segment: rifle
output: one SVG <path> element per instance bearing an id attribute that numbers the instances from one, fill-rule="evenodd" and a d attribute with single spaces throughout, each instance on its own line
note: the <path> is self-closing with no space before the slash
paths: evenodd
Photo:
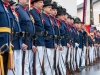
<path id="1" fill-rule="evenodd" d="M 76 67 L 76 72 L 80 72 L 77 64 L 77 53 L 78 47 L 75 48 L 76 52 L 75 55 Z"/>
<path id="2" fill-rule="evenodd" d="M 36 62 L 35 64 L 36 58 L 36 53 L 34 53 L 33 60 L 33 75 L 36 75 Z M 35 46 L 35 42 L 34 40 L 34 44 Z"/>
<path id="3" fill-rule="evenodd" d="M 66 65 L 63 57 L 61 53 L 61 55 L 62 61 L 64 65 L 65 69 L 66 67 Z M 67 73 L 64 74 L 64 71 L 61 63 L 61 67 L 63 75 L 65 75 Z M 58 65 L 57 66 L 59 73 L 59 75 L 62 75 Z M 61 41 L 61 38 L 60 39 Z M 60 56 L 60 55 L 59 54 L 59 56 Z M 58 59 L 58 61 L 59 61 L 59 60 Z"/>
<path id="4" fill-rule="evenodd" d="M 70 50 L 71 51 L 69 47 L 66 54 L 66 60 L 65 65 L 66 63 L 66 75 L 70 75 L 71 73 L 71 57 L 70 58 L 70 62 L 68 62 L 68 56 L 71 56 L 71 54 Z M 71 44 L 71 41 L 70 37 L 67 37 L 69 44 Z"/>
<path id="5" fill-rule="evenodd" d="M 35 65 L 36 57 L 36 53 L 34 53 L 34 57 L 33 61 L 34 59 L 33 63 L 34 73 L 32 74 L 36 75 L 36 68 L 35 70 L 36 66 L 35 68 L 36 63 Z M 40 58 L 39 55 L 39 51 L 37 49 L 39 63 L 42 71 L 42 74 L 45 75 L 45 72 L 41 64 Z M 34 46 L 36 46 L 37 48 L 36 42 L 37 36 L 34 36 Z M 36 35 L 36 34 L 35 33 L 35 35 Z"/>
<path id="6" fill-rule="evenodd" d="M 97 45 L 97 56 L 96 60 L 98 63 L 99 57 L 99 47 Z"/>
<path id="7" fill-rule="evenodd" d="M 25 57 L 26 51 L 23 51 L 22 64 L 22 75 L 24 75 L 24 69 Z M 28 32 L 28 24 L 26 24 L 26 25 L 25 38 L 24 43 L 27 44 Z"/>
<path id="8" fill-rule="evenodd" d="M 56 64 L 56 50 L 54 53 L 54 65 L 55 75 L 57 75 L 57 71 Z"/>
<path id="9" fill-rule="evenodd" d="M 86 65 L 88 68 L 88 34 L 86 32 Z"/>
<path id="10" fill-rule="evenodd" d="M 57 68 L 58 74 L 59 75 L 61 75 L 61 72 L 59 66 L 59 58 L 58 60 Z"/>
<path id="11" fill-rule="evenodd" d="M 73 51 L 71 46 L 70 51 L 70 63 L 69 61 L 70 69 L 70 74 L 74 74 L 74 72 L 72 68 L 73 65 L 71 64 L 73 63 L 72 60 L 73 60 L 72 57 L 73 59 L 72 55 L 73 57 L 72 52 L 73 54 L 72 50 Z M 72 43 L 72 42 L 73 38 L 69 40 L 70 46 Z"/>
<path id="12" fill-rule="evenodd" d="M 57 51 L 56 53 L 57 48 L 54 52 L 54 65 L 55 75 L 58 75 L 57 72 L 56 59 L 57 61 L 56 57 L 57 53 L 56 55 Z M 59 34 L 58 28 L 57 25 L 54 25 L 55 34 L 56 34 L 55 40 L 58 46 L 58 38 L 57 34 Z M 58 23 L 54 20 L 54 21 L 56 24 Z"/>
<path id="13" fill-rule="evenodd" d="M 71 74 L 74 74 L 74 72 L 72 68 L 72 66 L 73 60 L 72 62 L 73 58 L 72 60 L 73 56 L 72 58 L 73 54 L 72 56 L 73 51 L 72 53 L 73 49 L 71 47 L 70 58 L 70 70 Z"/>
<path id="14" fill-rule="evenodd" d="M 84 44 L 83 40 L 85 37 L 83 35 L 82 33 L 82 47 L 81 58 L 83 54 L 82 54 L 84 51 L 83 42 Z M 80 57 L 80 59 L 80 67 L 82 62 L 81 59 Z"/>
<path id="15" fill-rule="evenodd" d="M 60 60 L 58 58 L 57 68 L 56 66 L 58 75 L 61 75 L 61 72 L 59 66 L 59 62 Z M 61 41 L 60 37 L 59 35 L 59 38 Z M 60 55 L 60 51 L 59 54 Z M 60 57 L 61 56 L 59 56 L 59 57 Z M 62 69 L 62 66 L 61 67 Z"/>
<path id="16" fill-rule="evenodd" d="M 96 62 L 100 61 L 99 60 L 99 46 L 98 45 L 96 51 L 97 49 L 97 53 Z M 99 45 L 99 37 L 98 40 L 97 44 Z"/>
<path id="17" fill-rule="evenodd" d="M 95 65 L 96 59 L 95 61 L 96 57 L 96 50 L 94 46 L 94 57 L 93 62 Z"/>
<path id="18" fill-rule="evenodd" d="M 66 63 L 65 61 L 66 69 L 66 75 L 70 75 L 70 71 L 69 67 L 68 60 L 69 48 L 67 49 L 66 58 Z"/>

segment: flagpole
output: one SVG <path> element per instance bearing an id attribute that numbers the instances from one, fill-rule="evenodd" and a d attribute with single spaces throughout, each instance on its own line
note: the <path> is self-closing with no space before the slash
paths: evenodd
<path id="1" fill-rule="evenodd" d="M 86 0 L 84 0 L 83 7 L 83 24 L 85 24 L 85 20 L 86 12 Z"/>
<path id="2" fill-rule="evenodd" d="M 93 12 L 93 4 L 92 0 L 90 0 L 90 24 L 93 25 L 94 25 L 94 21 Z"/>

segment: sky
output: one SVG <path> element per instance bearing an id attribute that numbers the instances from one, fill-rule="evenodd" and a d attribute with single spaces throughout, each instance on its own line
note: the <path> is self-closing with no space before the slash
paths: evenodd
<path id="1" fill-rule="evenodd" d="M 77 5 L 81 4 L 83 1 L 84 0 L 77 0 Z"/>

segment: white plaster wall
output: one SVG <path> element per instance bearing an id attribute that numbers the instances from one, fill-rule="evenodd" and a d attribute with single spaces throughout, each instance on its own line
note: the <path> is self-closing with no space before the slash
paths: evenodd
<path id="1" fill-rule="evenodd" d="M 84 10 L 81 9 L 77 10 L 77 15 L 81 20 L 82 22 L 83 16 L 83 11 Z"/>
<path id="2" fill-rule="evenodd" d="M 67 9 L 67 12 L 73 16 L 77 16 L 77 0 L 53 0 L 56 1 L 61 5 Z"/>

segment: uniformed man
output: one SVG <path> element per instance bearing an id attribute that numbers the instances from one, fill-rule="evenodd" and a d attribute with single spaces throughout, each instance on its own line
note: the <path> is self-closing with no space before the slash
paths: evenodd
<path id="1" fill-rule="evenodd" d="M 97 30 L 95 28 L 93 34 L 94 32 L 94 49 L 93 53 L 94 57 L 93 55 L 94 64 L 96 61 L 96 45 L 97 47 L 96 40 L 96 36 Z"/>
<path id="2" fill-rule="evenodd" d="M 7 9 L 8 5 L 9 7 L 9 2 L 12 0 L 2 0 L 4 1 L 0 0 L 0 47 L 5 44 L 8 44 L 9 47 L 10 41 L 11 27 L 10 18 L 9 17 L 9 13 Z M 7 75 L 7 68 L 8 56 L 8 52 L 10 51 L 6 48 L 8 47 L 4 47 L 1 51 L 5 51 L 5 52 L 2 56 L 3 56 L 3 62 L 4 70 L 4 74 Z M 4 50 L 6 50 L 7 49 L 7 51 Z"/>
<path id="3" fill-rule="evenodd" d="M 75 40 L 74 40 L 77 35 L 76 36 L 76 32 L 74 26 L 74 19 L 71 15 L 70 20 L 70 26 L 71 28 L 70 27 L 71 31 L 72 36 L 71 34 L 72 41 L 71 48 L 71 62 L 72 72 L 73 74 L 74 68 L 74 62 L 75 58 L 74 60 L 75 50 Z"/>
<path id="4" fill-rule="evenodd" d="M 63 17 L 64 15 L 63 19 L 64 17 L 63 23 L 65 24 L 66 28 L 66 46 L 65 55 L 66 55 L 67 55 L 67 51 L 70 46 L 69 37 L 70 31 L 69 33 L 67 25 L 68 21 L 67 23 L 68 15 L 68 13 L 67 13 L 65 8 L 63 8 Z M 65 56 L 64 60 L 66 57 L 66 56 Z"/>
<path id="5" fill-rule="evenodd" d="M 84 25 L 81 25 L 82 37 L 82 53 L 81 57 L 81 61 L 80 65 L 81 63 L 80 67 L 83 68 L 85 68 L 86 64 L 85 66 L 86 60 L 86 49 L 87 45 L 86 47 L 87 43 L 86 45 L 87 41 L 86 40 L 88 35 L 86 31 L 86 29 Z"/>
<path id="6" fill-rule="evenodd" d="M 51 1 L 44 1 L 43 11 L 42 16 L 44 20 L 44 27 L 46 32 L 48 32 L 47 36 L 45 38 L 45 43 L 46 49 L 45 53 L 44 57 L 45 55 L 44 60 L 44 68 L 47 75 L 53 75 L 53 68 L 54 60 L 53 62 L 54 55 L 55 41 L 54 42 L 55 37 L 54 36 L 55 34 L 53 26 L 53 22 L 50 16 L 52 8 L 52 6 Z"/>
<path id="7" fill-rule="evenodd" d="M 80 68 L 80 63 L 81 59 L 80 61 L 81 57 L 81 54 L 83 46 L 82 40 L 83 41 L 82 37 L 81 24 L 80 20 L 79 20 L 76 18 L 78 25 L 77 24 L 78 34 L 78 42 L 80 43 L 75 45 L 78 46 L 76 58 L 76 72 L 80 72 L 81 71 Z"/>
<path id="8" fill-rule="evenodd" d="M 62 46 L 60 46 L 61 42 L 60 41 L 60 37 L 59 39 L 60 35 L 60 31 L 59 28 L 60 28 L 58 24 L 56 19 L 57 11 L 58 7 L 56 2 L 53 2 L 52 4 L 51 17 L 53 24 L 54 29 L 56 38 L 55 39 L 55 47 L 54 60 L 54 75 L 57 74 L 58 74 L 59 60 L 59 53 L 62 48 Z"/>
<path id="9" fill-rule="evenodd" d="M 99 31 L 96 31 L 95 38 L 95 50 L 94 48 L 95 52 L 95 62 L 98 62 L 98 51 L 99 39 Z"/>
<path id="10" fill-rule="evenodd" d="M 74 24 L 75 36 L 74 40 L 75 42 L 74 55 L 74 69 L 76 72 L 76 61 L 77 49 L 79 45 L 79 40 L 78 39 L 79 35 L 78 32 L 78 28 L 77 28 L 79 23 L 75 18 L 74 20 Z"/>
<path id="11" fill-rule="evenodd" d="M 42 63 L 43 59 L 45 46 L 44 34 L 45 32 L 44 25 L 43 21 L 44 23 L 44 19 L 42 17 L 41 13 L 43 6 L 44 5 L 43 0 L 32 0 L 31 4 L 32 4 L 33 7 L 30 11 L 30 12 L 34 19 L 35 30 L 38 37 L 36 41 L 37 50 L 36 53 L 36 75 L 40 75 L 42 69 L 41 68 Z M 39 62 L 39 60 L 40 60 L 40 61 Z M 43 71 L 42 70 L 42 72 L 43 72 Z"/>
<path id="12" fill-rule="evenodd" d="M 65 13 L 61 10 L 63 10 L 62 7 L 59 7 L 57 11 L 57 21 L 60 28 L 61 44 L 62 46 L 63 47 L 61 51 L 60 50 L 59 59 L 59 65 L 60 71 L 62 75 L 66 75 L 66 66 L 65 65 L 66 55 L 67 47 L 66 49 L 67 43 L 68 42 L 66 38 L 67 38 L 68 34 L 68 33 L 65 22 L 64 23 L 65 18 L 64 20 L 64 15 Z"/>
<path id="13" fill-rule="evenodd" d="M 100 30 L 99 32 L 99 61 L 100 59 Z"/>
<path id="14" fill-rule="evenodd" d="M 68 46 L 69 50 L 67 54 L 68 54 L 68 57 L 69 69 L 71 68 L 71 63 L 70 65 L 71 61 L 71 51 L 72 41 L 71 43 L 72 35 L 72 31 L 70 23 L 71 25 L 71 15 L 67 14 L 67 19 L 66 20 L 67 26 L 66 24 L 69 34 L 69 39 L 70 37 L 69 42 L 69 48 Z M 72 71 L 71 69 L 70 71 Z"/>
<path id="15" fill-rule="evenodd" d="M 88 38 L 89 42 L 88 40 L 89 48 L 89 65 L 92 66 L 93 64 L 93 52 L 94 48 L 93 43 L 93 39 L 91 35 L 89 35 Z"/>
<path id="16" fill-rule="evenodd" d="M 16 75 L 21 75 L 22 73 L 22 49 L 21 51 L 22 47 L 22 35 L 19 34 L 21 34 L 21 30 L 18 17 L 19 16 L 15 11 L 16 6 L 15 5 L 16 2 L 12 1 L 9 2 L 11 9 L 9 7 L 8 11 L 12 14 L 10 14 L 10 19 L 12 20 L 11 24 L 12 22 L 12 35 L 11 33 L 12 39 L 12 43 L 14 47 L 14 52 L 13 50 L 14 54 L 14 66 L 15 64 L 14 68 L 15 66 L 15 71 Z M 8 75 L 13 75 L 13 72 L 12 71 L 8 71 Z"/>
<path id="17" fill-rule="evenodd" d="M 64 21 L 66 25 L 67 30 L 66 28 L 67 33 L 65 34 L 67 34 L 66 38 L 67 36 L 66 42 L 67 40 L 66 44 L 67 43 L 66 47 L 67 45 L 65 53 L 66 56 L 65 59 L 67 59 L 65 63 L 69 63 L 65 65 L 68 65 L 66 69 L 68 69 L 66 71 L 72 74 L 74 74 L 74 66 L 73 68 L 74 62 L 74 47 L 72 43 L 73 43 L 73 42 L 72 38 L 74 38 L 70 36 L 73 34 L 72 31 L 73 33 L 72 26 L 74 22 L 74 21 L 71 16 L 67 13 L 65 8 L 63 8 L 64 10 L 63 9 L 64 13 L 64 18 L 65 20 Z M 74 35 L 73 35 L 74 37 L 76 36 Z M 72 46 L 73 46 L 73 47 L 72 48 Z M 68 73 L 67 72 L 67 74 L 68 74 Z"/>
<path id="18" fill-rule="evenodd" d="M 68 59 L 70 64 L 70 70 L 72 74 L 74 73 L 73 71 L 73 67 L 74 63 L 73 61 L 74 55 L 73 57 L 74 53 L 74 49 L 75 45 L 74 39 L 75 35 L 73 24 L 74 24 L 74 21 L 71 15 L 68 15 L 67 21 L 68 21 L 67 27 L 70 34 L 69 33 L 70 40 L 70 44 L 69 42 L 70 46 L 69 50 L 69 54 L 68 57 L 69 55 Z"/>
<path id="19" fill-rule="evenodd" d="M 35 53 L 32 53 L 36 51 L 36 47 L 34 45 L 34 41 L 35 37 L 33 37 L 35 33 L 34 22 L 33 24 L 33 19 L 29 13 L 27 8 L 29 3 L 29 0 L 19 0 L 19 4 L 17 4 L 16 13 L 18 13 L 19 17 L 18 15 L 19 21 L 20 23 L 21 31 L 25 33 L 24 35 L 25 35 L 22 39 L 23 43 L 22 47 L 23 51 L 23 60 L 25 60 L 21 62 L 24 62 L 22 65 L 24 64 L 24 68 L 22 70 L 22 73 L 24 73 L 24 75 L 32 75 L 33 73 L 33 66 L 32 68 L 33 62 L 33 54 Z M 28 45 L 28 49 L 27 47 Z M 24 69 L 24 72 L 23 70 Z"/>
<path id="20" fill-rule="evenodd" d="M 71 22 L 71 16 L 67 13 L 65 7 L 63 11 L 64 11 L 64 21 L 66 24 L 66 26 L 67 30 L 66 28 L 67 32 L 67 41 L 66 54 L 65 52 L 66 56 L 65 58 L 66 58 L 65 64 L 66 62 L 67 68 L 66 66 L 67 71 L 66 69 L 67 73 L 66 71 L 67 74 L 70 73 L 68 74 L 72 73 L 73 75 L 73 70 L 71 68 L 72 64 L 71 66 L 71 62 L 74 63 L 73 60 L 74 62 L 73 58 L 71 61 L 72 56 L 71 58 L 72 51 L 71 53 L 71 43 L 72 45 L 71 38 L 72 38 L 71 35 L 72 34 L 70 24 L 74 24 Z"/>
<path id="21" fill-rule="evenodd" d="M 76 47 L 78 47 L 78 32 L 77 27 L 78 23 L 75 18 L 75 21 L 74 18 L 71 18 L 72 27 L 73 35 L 74 36 L 73 39 L 73 44 L 72 42 L 73 48 L 73 55 L 72 53 L 73 59 L 73 64 L 72 62 L 73 71 L 77 70 L 76 69 Z"/>
<path id="22" fill-rule="evenodd" d="M 99 60 L 100 58 L 100 30 L 99 32 Z"/>

